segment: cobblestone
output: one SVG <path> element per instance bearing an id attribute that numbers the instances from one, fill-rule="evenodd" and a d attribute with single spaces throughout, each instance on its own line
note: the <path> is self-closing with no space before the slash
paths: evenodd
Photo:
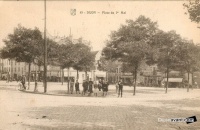
<path id="1" fill-rule="evenodd" d="M 200 115 L 200 91 L 197 89 L 191 90 L 188 94 L 185 89 L 169 89 L 169 94 L 164 94 L 163 88 L 157 88 L 137 87 L 136 96 L 132 96 L 132 88 L 127 86 L 125 89 L 123 98 L 118 98 L 114 86 L 110 86 L 108 97 L 97 97 L 91 96 L 91 97 L 72 94 L 73 95 L 62 92 L 67 90 L 58 83 L 49 83 L 48 94 L 37 94 L 31 93 L 33 86 L 31 88 L 28 93 L 19 91 L 15 88 L 17 84 L 13 82 L 9 84 L 1 83 L 0 88 L 0 122 L 1 120 L 0 129 L 17 130 L 67 130 L 65 129 L 74 130 L 168 130 L 187 129 L 196 130 L 200 129 L 200 121 L 191 124 L 181 123 L 162 122 L 158 122 L 158 118 L 178 118 L 183 117 L 196 116 L 198 121 Z M 42 86 L 40 86 L 38 91 L 42 92 Z"/>

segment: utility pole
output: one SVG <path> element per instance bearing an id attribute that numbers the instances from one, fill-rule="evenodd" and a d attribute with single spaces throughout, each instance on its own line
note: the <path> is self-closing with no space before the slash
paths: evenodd
<path id="1" fill-rule="evenodd" d="M 48 92 L 47 91 L 47 47 L 46 32 L 46 0 L 44 0 L 44 76 L 43 80 L 44 86 L 44 93 Z"/>

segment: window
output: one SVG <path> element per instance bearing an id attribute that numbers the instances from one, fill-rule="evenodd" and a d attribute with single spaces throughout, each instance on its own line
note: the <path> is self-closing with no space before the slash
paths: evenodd
<path id="1" fill-rule="evenodd" d="M 18 72 L 20 72 L 20 66 L 18 69 Z"/>

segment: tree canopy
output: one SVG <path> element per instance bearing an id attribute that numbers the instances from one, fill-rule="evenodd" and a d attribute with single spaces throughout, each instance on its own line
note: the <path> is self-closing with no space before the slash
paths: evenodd
<path id="1" fill-rule="evenodd" d="M 145 59 L 149 53 L 151 49 L 150 49 L 153 44 L 153 41 L 151 41 L 158 31 L 158 26 L 156 22 L 152 22 L 150 19 L 143 16 L 139 16 L 135 21 L 131 20 L 127 20 L 125 25 L 123 25 L 116 31 L 111 32 L 110 40 L 107 42 L 107 46 L 103 49 L 103 56 L 104 54 L 107 59 L 111 58 L 112 59 L 117 60 L 125 64 L 130 67 L 127 67 L 128 68 L 132 67 L 132 71 L 131 71 L 134 75 L 135 82 L 134 89 L 134 95 L 135 95 L 137 72 L 141 64 Z"/>
<path id="2" fill-rule="evenodd" d="M 7 39 L 4 40 L 5 45 L 6 45 L 1 51 L 2 58 L 5 58 L 14 59 L 19 62 L 22 62 L 31 63 L 34 61 L 35 57 L 39 57 L 41 54 L 41 50 L 40 52 L 39 48 L 42 47 L 42 41 L 43 41 L 41 33 L 38 28 L 32 29 L 28 29 L 19 25 L 18 26 L 18 27 L 14 29 L 14 33 L 8 35 Z"/>
<path id="3" fill-rule="evenodd" d="M 200 1 L 198 0 L 189 0 L 189 3 L 184 3 L 183 5 L 186 9 L 187 7 L 188 14 L 189 12 L 189 17 L 193 23 L 194 22 L 199 23 L 200 21 Z"/>

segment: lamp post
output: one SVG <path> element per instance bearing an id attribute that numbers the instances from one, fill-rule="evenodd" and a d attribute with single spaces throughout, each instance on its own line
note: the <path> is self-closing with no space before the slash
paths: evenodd
<path id="1" fill-rule="evenodd" d="M 46 31 L 46 0 L 44 0 L 44 80 L 43 78 L 44 82 L 43 80 L 44 86 L 44 93 L 46 93 L 47 89 L 47 46 Z"/>

